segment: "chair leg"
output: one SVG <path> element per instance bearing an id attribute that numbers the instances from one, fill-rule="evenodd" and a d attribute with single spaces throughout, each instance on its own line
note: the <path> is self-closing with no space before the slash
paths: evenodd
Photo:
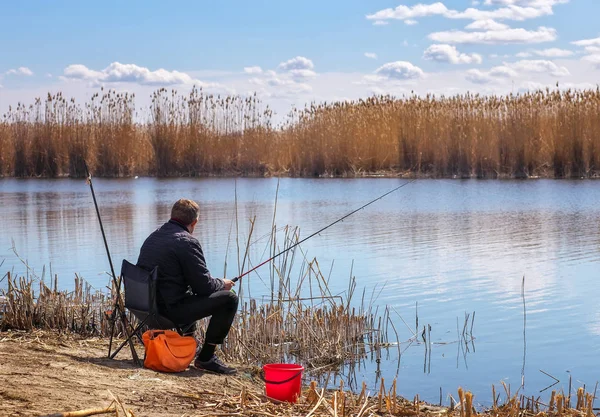
<path id="1" fill-rule="evenodd" d="M 150 316 L 148 316 L 140 323 L 139 323 L 133 331 L 121 345 L 110 355 L 110 359 L 114 359 L 117 354 L 127 343 L 131 343 L 131 340 L 136 334 L 141 341 L 141 337 L 138 335 L 139 331 L 142 327 L 147 321 Z M 133 360 L 136 365 L 141 366 L 141 364 L 138 356 L 136 351 L 135 353 L 135 348 L 131 347 L 133 348 L 134 356 Z"/>
<path id="2" fill-rule="evenodd" d="M 114 304 L 110 319 L 111 325 L 108 357 L 112 359 L 116 355 L 115 351 L 112 355 L 111 352 L 115 325 L 117 318 L 117 312 L 120 311 L 119 317 L 122 321 L 127 338 L 126 340 L 129 341 L 130 348 L 134 362 L 138 365 L 140 362 L 131 339 L 131 333 L 127 326 L 133 328 L 127 319 L 125 312 L 121 303 L 119 294 L 120 290 L 121 280 L 119 280 L 117 290 L 117 297 Z M 124 346 L 121 346 L 117 351 L 121 349 Z"/>

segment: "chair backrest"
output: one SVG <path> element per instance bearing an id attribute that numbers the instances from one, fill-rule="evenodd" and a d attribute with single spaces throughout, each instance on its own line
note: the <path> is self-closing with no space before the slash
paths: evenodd
<path id="1" fill-rule="evenodd" d="M 158 310 L 156 296 L 158 272 L 158 267 L 155 267 L 151 272 L 132 264 L 126 260 L 123 260 L 121 274 L 125 290 L 125 307 L 135 316 L 140 320 L 145 322 L 149 329 L 169 329 L 176 328 L 175 324 L 165 317 L 160 315 Z"/>
<path id="2" fill-rule="evenodd" d="M 121 271 L 121 276 L 124 284 L 125 292 L 125 307 L 131 310 L 152 313 L 156 312 L 156 283 L 158 266 L 149 272 L 144 269 L 132 264 L 126 260 L 123 260 Z"/>

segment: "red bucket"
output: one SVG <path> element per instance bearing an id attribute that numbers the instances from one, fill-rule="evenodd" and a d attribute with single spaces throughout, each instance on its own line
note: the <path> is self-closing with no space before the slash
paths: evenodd
<path id="1" fill-rule="evenodd" d="M 295 364 L 265 364 L 263 367 L 266 392 L 266 396 L 281 401 L 285 401 L 295 403 L 301 395 L 301 389 L 302 373 L 305 367 Z"/>

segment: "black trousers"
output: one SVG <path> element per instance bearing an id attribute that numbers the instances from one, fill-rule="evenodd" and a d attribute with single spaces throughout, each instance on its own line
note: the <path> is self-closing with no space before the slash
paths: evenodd
<path id="1" fill-rule="evenodd" d="M 161 314 L 181 326 L 186 334 L 191 334 L 195 331 L 196 325 L 196 321 L 206 317 L 211 316 L 207 330 L 204 343 L 217 344 L 222 344 L 230 329 L 238 307 L 238 296 L 231 291 L 219 291 L 207 296 L 203 296 L 189 295 L 177 304 L 171 306 L 167 309 L 161 309 Z"/>

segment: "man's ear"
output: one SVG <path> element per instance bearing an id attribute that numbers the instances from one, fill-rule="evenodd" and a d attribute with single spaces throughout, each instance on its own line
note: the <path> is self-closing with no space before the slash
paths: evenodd
<path id="1" fill-rule="evenodd" d="M 198 220 L 199 219 L 197 219 L 193 221 L 190 226 L 193 227 L 197 224 Z"/>

